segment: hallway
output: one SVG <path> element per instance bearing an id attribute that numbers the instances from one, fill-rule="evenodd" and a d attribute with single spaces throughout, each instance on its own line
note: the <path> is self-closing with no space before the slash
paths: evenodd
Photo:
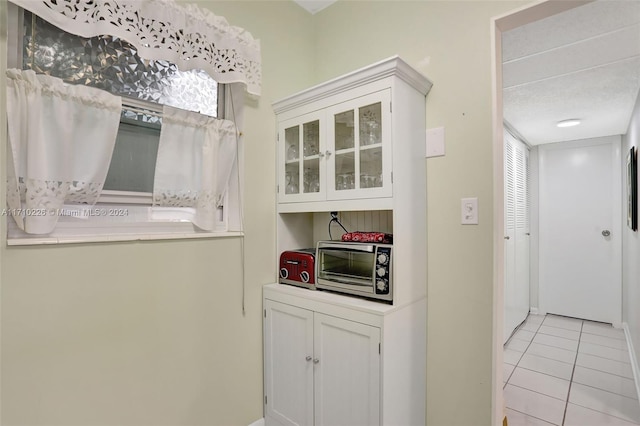
<path id="1" fill-rule="evenodd" d="M 624 331 L 606 324 L 552 315 L 530 315 L 504 346 L 504 392 L 509 426 L 538 425 L 579 426 L 640 425 L 640 408 Z"/>

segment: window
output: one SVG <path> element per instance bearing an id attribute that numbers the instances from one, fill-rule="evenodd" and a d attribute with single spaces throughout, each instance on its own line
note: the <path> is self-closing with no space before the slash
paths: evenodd
<path id="1" fill-rule="evenodd" d="M 166 105 L 201 113 L 218 118 L 218 84 L 206 72 L 199 70 L 180 72 L 175 65 L 165 61 L 151 61 L 140 58 L 135 48 L 127 41 L 107 35 L 85 38 L 68 33 L 28 11 L 24 11 L 22 68 L 60 78 L 70 84 L 81 84 L 102 89 L 123 97 L 123 106 L 121 123 L 104 189 L 107 195 L 103 200 L 109 200 L 118 195 L 115 191 L 144 193 L 151 197 L 157 150 L 162 121 L 161 106 Z"/>
<path id="2" fill-rule="evenodd" d="M 146 60 L 139 57 L 135 47 L 121 38 L 105 35 L 85 38 L 68 33 L 26 10 L 20 10 L 22 37 L 15 41 L 15 47 L 18 52 L 17 61 L 23 69 L 60 78 L 67 83 L 95 87 L 122 97 L 121 119 L 108 173 L 98 204 L 92 209 L 74 206 L 64 210 L 55 232 L 57 241 L 64 240 L 64 235 L 99 234 L 108 240 L 119 239 L 114 233 L 121 235 L 121 239 L 128 239 L 135 234 L 171 234 L 176 235 L 203 234 L 187 220 L 191 213 L 188 208 L 151 208 L 156 161 L 162 123 L 162 106 L 166 105 L 218 118 L 224 110 L 224 86 L 220 85 L 203 70 L 180 71 L 173 63 L 162 60 Z M 228 197 L 219 205 L 215 232 L 228 231 Z M 10 220 L 9 237 L 15 240 L 44 239 L 23 234 Z M 108 213 L 93 216 L 86 213 L 91 210 Z"/>
<path id="3" fill-rule="evenodd" d="M 22 68 L 61 78 L 67 83 L 82 84 L 106 90 L 116 95 L 197 112 L 214 117 L 218 117 L 218 84 L 203 70 L 179 71 L 176 65 L 163 60 L 146 60 L 139 57 L 135 48 L 128 42 L 119 38 L 107 35 L 85 38 L 67 33 L 32 13 L 24 11 L 22 50 Z"/>

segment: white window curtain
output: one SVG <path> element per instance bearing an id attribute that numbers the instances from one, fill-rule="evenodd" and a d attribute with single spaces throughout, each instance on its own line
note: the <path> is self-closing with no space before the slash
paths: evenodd
<path id="1" fill-rule="evenodd" d="M 65 84 L 61 79 L 44 75 L 37 75 L 32 71 L 9 69 L 7 73 L 7 117 L 8 121 L 9 161 L 7 202 L 12 215 L 20 229 L 31 234 L 47 234 L 53 231 L 64 203 L 94 205 L 102 189 L 108 169 L 116 138 L 121 108 L 121 98 L 95 88 Z"/>
<path id="2" fill-rule="evenodd" d="M 9 0 L 13 3 L 36 14 L 67 32 L 84 37 L 110 34 L 126 40 L 137 48 L 140 56 L 149 60 L 166 60 L 175 64 L 183 71 L 202 69 L 220 83 L 243 82 L 249 94 L 259 96 L 261 89 L 261 61 L 260 42 L 244 29 L 230 25 L 223 17 L 217 16 L 210 11 L 192 4 L 178 4 L 172 0 Z"/>
<path id="3" fill-rule="evenodd" d="M 237 157 L 237 149 L 236 142 L 237 132 L 235 124 L 231 121 L 217 119 L 185 110 L 164 106 L 163 111 L 163 122 L 161 130 L 155 173 L 153 196 L 154 206 L 165 207 L 189 207 L 195 210 L 192 221 L 197 227 L 210 232 L 215 229 L 217 208 L 221 206 L 225 195 L 232 169 Z"/>

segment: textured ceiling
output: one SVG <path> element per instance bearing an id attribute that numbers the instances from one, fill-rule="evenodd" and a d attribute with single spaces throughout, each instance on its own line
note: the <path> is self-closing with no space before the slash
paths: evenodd
<path id="1" fill-rule="evenodd" d="M 615 0 L 611 1 L 597 1 L 503 33 L 503 95 L 505 120 L 532 145 L 626 133 L 630 118 L 640 87 L 640 1 Z M 557 128 L 556 122 L 570 118 L 580 118 L 583 124 L 570 128 Z"/>

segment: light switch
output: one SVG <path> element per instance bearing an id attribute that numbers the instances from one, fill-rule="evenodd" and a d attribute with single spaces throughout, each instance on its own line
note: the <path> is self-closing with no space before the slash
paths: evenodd
<path id="1" fill-rule="evenodd" d="M 439 127 L 437 128 L 427 129 L 426 134 L 426 158 L 432 157 L 443 156 L 445 155 L 445 134 L 444 127 Z"/>
<path id="2" fill-rule="evenodd" d="M 478 201 L 477 196 L 473 198 L 461 198 L 461 224 L 466 225 L 478 225 Z"/>

